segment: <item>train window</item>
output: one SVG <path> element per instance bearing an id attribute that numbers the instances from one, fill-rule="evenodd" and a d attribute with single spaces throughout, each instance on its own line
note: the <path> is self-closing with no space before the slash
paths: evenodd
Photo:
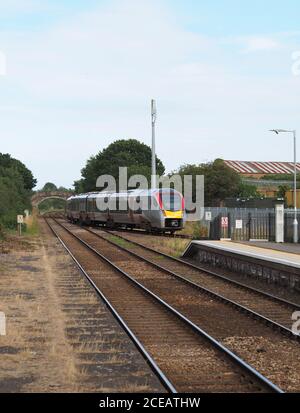
<path id="1" fill-rule="evenodd" d="M 161 196 L 163 207 L 165 210 L 170 211 L 178 211 L 182 210 L 182 200 L 181 196 L 177 193 L 171 192 L 161 192 L 160 194 Z"/>

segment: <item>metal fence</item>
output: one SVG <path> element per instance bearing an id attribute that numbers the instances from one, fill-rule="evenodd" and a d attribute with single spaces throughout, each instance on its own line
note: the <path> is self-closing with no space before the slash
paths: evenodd
<path id="1" fill-rule="evenodd" d="M 207 238 L 214 239 L 229 238 L 233 240 L 239 241 L 260 240 L 275 241 L 275 212 L 273 208 L 260 209 L 256 208 L 224 208 L 205 208 L 204 216 L 200 223 L 203 229 L 203 233 L 207 234 Z M 292 242 L 293 238 L 293 229 L 294 211 L 286 208 L 285 213 L 285 219 L 284 232 L 285 242 Z M 300 210 L 298 210 L 299 232 L 299 241 L 300 239 Z"/>

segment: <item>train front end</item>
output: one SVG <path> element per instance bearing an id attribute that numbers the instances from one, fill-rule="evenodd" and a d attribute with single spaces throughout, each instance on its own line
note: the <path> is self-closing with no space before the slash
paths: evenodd
<path id="1" fill-rule="evenodd" d="M 171 189 L 161 189 L 157 191 L 156 195 L 162 215 L 161 218 L 161 225 L 163 230 L 173 232 L 180 230 L 184 228 L 186 218 L 185 211 L 185 204 L 183 195 L 179 192 L 175 190 Z"/>

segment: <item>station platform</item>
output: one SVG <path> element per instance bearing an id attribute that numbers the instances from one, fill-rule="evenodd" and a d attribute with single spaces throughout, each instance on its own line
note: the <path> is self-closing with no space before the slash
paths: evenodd
<path id="1" fill-rule="evenodd" d="M 295 244 L 291 243 L 279 243 L 264 241 L 238 241 L 238 243 L 252 247 L 257 247 L 265 249 L 269 249 L 279 251 L 285 252 L 291 254 L 299 254 L 299 258 L 300 256 L 300 243 Z"/>
<path id="2" fill-rule="evenodd" d="M 196 263 L 203 263 L 237 272 L 241 274 L 271 282 L 300 292 L 300 245 L 257 242 L 255 244 L 247 242 L 219 241 L 192 241 L 183 254 L 183 258 L 194 261 Z"/>

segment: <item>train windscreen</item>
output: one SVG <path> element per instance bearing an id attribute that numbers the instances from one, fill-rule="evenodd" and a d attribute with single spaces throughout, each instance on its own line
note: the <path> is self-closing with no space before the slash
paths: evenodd
<path id="1" fill-rule="evenodd" d="M 162 202 L 164 210 L 169 211 L 178 211 L 182 210 L 182 200 L 181 196 L 177 193 L 169 192 L 164 192 L 160 194 L 162 198 Z"/>

